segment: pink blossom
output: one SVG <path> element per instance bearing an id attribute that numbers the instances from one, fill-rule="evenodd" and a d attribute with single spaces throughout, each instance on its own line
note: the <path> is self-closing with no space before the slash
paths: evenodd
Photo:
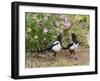
<path id="1" fill-rule="evenodd" d="M 64 21 L 64 26 L 66 27 L 70 27 L 70 22 L 68 21 Z"/>
<path id="2" fill-rule="evenodd" d="M 68 23 L 65 21 L 64 22 L 64 25 L 66 28 Z"/>
<path id="3" fill-rule="evenodd" d="M 68 27 L 70 27 L 70 22 L 68 20 Z"/>
<path id="4" fill-rule="evenodd" d="M 69 23 L 68 18 L 64 18 L 64 25 L 65 27 L 69 27 L 70 25 L 70 21 Z"/>
<path id="5" fill-rule="evenodd" d="M 64 18 L 64 21 L 68 22 L 68 18 Z"/>
<path id="6" fill-rule="evenodd" d="M 48 16 L 44 16 L 44 20 L 48 20 Z"/>
<path id="7" fill-rule="evenodd" d="M 46 26 L 44 29 L 43 27 L 43 32 L 46 32 L 44 33 L 48 32 L 48 28 Z"/>

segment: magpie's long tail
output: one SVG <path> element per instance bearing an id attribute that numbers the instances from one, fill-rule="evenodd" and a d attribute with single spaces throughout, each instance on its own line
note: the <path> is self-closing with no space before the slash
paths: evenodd
<path id="1" fill-rule="evenodd" d="M 44 51 L 49 51 L 53 48 L 49 47 Z"/>

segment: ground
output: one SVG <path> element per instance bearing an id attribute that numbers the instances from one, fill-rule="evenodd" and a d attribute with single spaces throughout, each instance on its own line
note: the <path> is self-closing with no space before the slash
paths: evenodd
<path id="1" fill-rule="evenodd" d="M 71 55 L 68 51 L 69 50 L 61 50 L 61 52 L 57 53 L 57 56 L 55 57 L 54 58 L 53 53 L 49 52 L 38 53 L 26 54 L 25 59 L 25 68 L 29 68 L 40 67 L 54 67 L 69 66 L 84 65 L 89 65 L 89 49 L 88 48 L 86 49 L 79 49 L 77 50 L 75 55 Z"/>

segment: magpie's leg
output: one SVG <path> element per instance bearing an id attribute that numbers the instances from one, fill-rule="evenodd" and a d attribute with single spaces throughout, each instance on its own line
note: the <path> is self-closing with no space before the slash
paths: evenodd
<path id="1" fill-rule="evenodd" d="M 73 55 L 75 55 L 75 50 L 70 50 L 70 53 Z"/>
<path id="2" fill-rule="evenodd" d="M 73 50 L 74 59 L 77 60 L 78 60 L 78 59 L 75 53 L 75 50 Z"/>
<path id="3" fill-rule="evenodd" d="M 74 54 L 75 56 L 75 51 L 74 50 L 70 50 L 70 52 L 71 56 L 70 56 L 72 59 Z"/>
<path id="4" fill-rule="evenodd" d="M 73 50 L 73 54 L 75 55 L 75 50 Z"/>
<path id="5" fill-rule="evenodd" d="M 69 56 L 70 59 L 72 59 L 72 50 L 69 50 L 70 55 Z"/>
<path id="6" fill-rule="evenodd" d="M 74 51 L 70 50 L 70 53 L 73 54 L 73 52 Z"/>
<path id="7" fill-rule="evenodd" d="M 74 53 L 71 54 L 75 55 L 75 50 L 71 51 Z"/>
<path id="8" fill-rule="evenodd" d="M 56 52 L 54 52 L 53 56 L 56 57 Z"/>

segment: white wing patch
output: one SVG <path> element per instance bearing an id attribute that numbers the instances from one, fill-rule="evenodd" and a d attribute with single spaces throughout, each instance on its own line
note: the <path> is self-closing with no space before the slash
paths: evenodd
<path id="1" fill-rule="evenodd" d="M 73 43 L 73 44 L 70 48 L 70 50 L 74 50 L 78 48 L 78 44 Z"/>
<path id="2" fill-rule="evenodd" d="M 61 46 L 59 42 L 58 44 L 52 47 L 52 50 L 58 52 L 61 50 Z"/>

